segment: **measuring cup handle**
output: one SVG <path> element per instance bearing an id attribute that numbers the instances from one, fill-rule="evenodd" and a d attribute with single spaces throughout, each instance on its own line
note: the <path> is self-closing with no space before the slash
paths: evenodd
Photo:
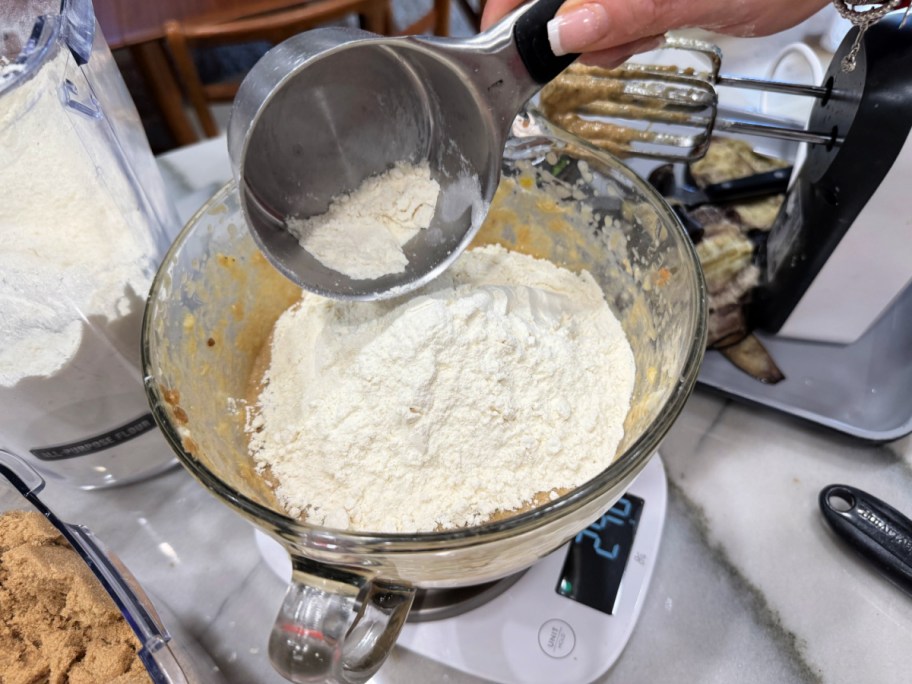
<path id="1" fill-rule="evenodd" d="M 513 35 L 517 50 L 525 66 L 533 80 L 542 85 L 548 83 L 568 67 L 580 55 L 576 54 L 557 56 L 553 53 L 548 36 L 547 24 L 556 14 L 565 0 L 539 0 L 519 17 L 514 27 Z"/>
<path id="2" fill-rule="evenodd" d="M 415 587 L 382 580 L 371 580 L 354 573 L 297 557 L 293 561 L 293 576 L 270 636 L 268 649 L 271 662 L 280 675 L 295 683 L 335 682 L 349 684 L 362 684 L 375 674 L 390 653 L 405 621 L 415 595 Z"/>

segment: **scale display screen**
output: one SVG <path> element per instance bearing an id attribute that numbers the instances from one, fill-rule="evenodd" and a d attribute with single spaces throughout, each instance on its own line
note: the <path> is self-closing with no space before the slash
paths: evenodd
<path id="1" fill-rule="evenodd" d="M 643 499 L 632 495 L 625 495 L 597 521 L 578 534 L 570 545 L 556 589 L 557 593 L 607 614 L 613 614 L 621 583 L 645 503 Z"/>

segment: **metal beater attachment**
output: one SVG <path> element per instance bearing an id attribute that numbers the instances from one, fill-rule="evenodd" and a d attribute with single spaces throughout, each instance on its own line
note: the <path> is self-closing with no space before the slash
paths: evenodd
<path id="1" fill-rule="evenodd" d="M 671 36 L 660 54 L 669 56 L 668 49 L 700 54 L 708 62 L 705 70 L 665 63 L 652 64 L 628 63 L 614 70 L 575 64 L 541 91 L 539 107 L 553 123 L 622 158 L 631 156 L 685 162 L 697 160 L 705 154 L 713 131 L 726 131 L 832 146 L 839 145 L 841 141 L 834 131 L 811 132 L 791 127 L 758 123 L 718 116 L 717 86 L 727 86 L 827 99 L 830 95 L 830 87 L 792 84 L 742 77 L 720 75 L 722 54 L 719 48 L 707 42 Z"/>

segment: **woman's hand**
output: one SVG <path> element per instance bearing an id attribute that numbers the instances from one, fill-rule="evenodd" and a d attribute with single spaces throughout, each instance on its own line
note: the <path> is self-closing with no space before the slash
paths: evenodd
<path id="1" fill-rule="evenodd" d="M 586 53 L 586 60 L 608 66 L 622 62 L 630 55 L 659 47 L 665 32 L 679 28 L 698 27 L 732 35 L 747 36 L 767 35 L 789 28 L 809 17 L 827 4 L 827 0 L 567 0 L 547 26 L 552 50 L 557 54 Z M 488 28 L 524 0 L 488 0 L 482 17 L 482 28 Z"/>

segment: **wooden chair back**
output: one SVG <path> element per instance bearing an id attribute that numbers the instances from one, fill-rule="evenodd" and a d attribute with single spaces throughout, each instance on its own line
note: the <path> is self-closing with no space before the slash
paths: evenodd
<path id="1" fill-rule="evenodd" d="M 165 24 L 165 40 L 186 98 L 195 113 L 206 137 L 215 137 L 219 132 L 209 103 L 231 101 L 236 94 L 241 80 L 224 83 L 203 84 L 192 56 L 193 48 L 261 41 L 276 44 L 296 34 L 323 24 L 355 14 L 359 16 L 361 25 L 366 30 L 385 35 L 407 35 L 432 31 L 439 35 L 447 35 L 449 28 L 449 0 L 435 0 L 432 10 L 411 25 L 398 32 L 393 26 L 388 0 L 317 0 L 291 8 L 222 22 L 204 23 L 185 23 L 170 21 Z"/>

